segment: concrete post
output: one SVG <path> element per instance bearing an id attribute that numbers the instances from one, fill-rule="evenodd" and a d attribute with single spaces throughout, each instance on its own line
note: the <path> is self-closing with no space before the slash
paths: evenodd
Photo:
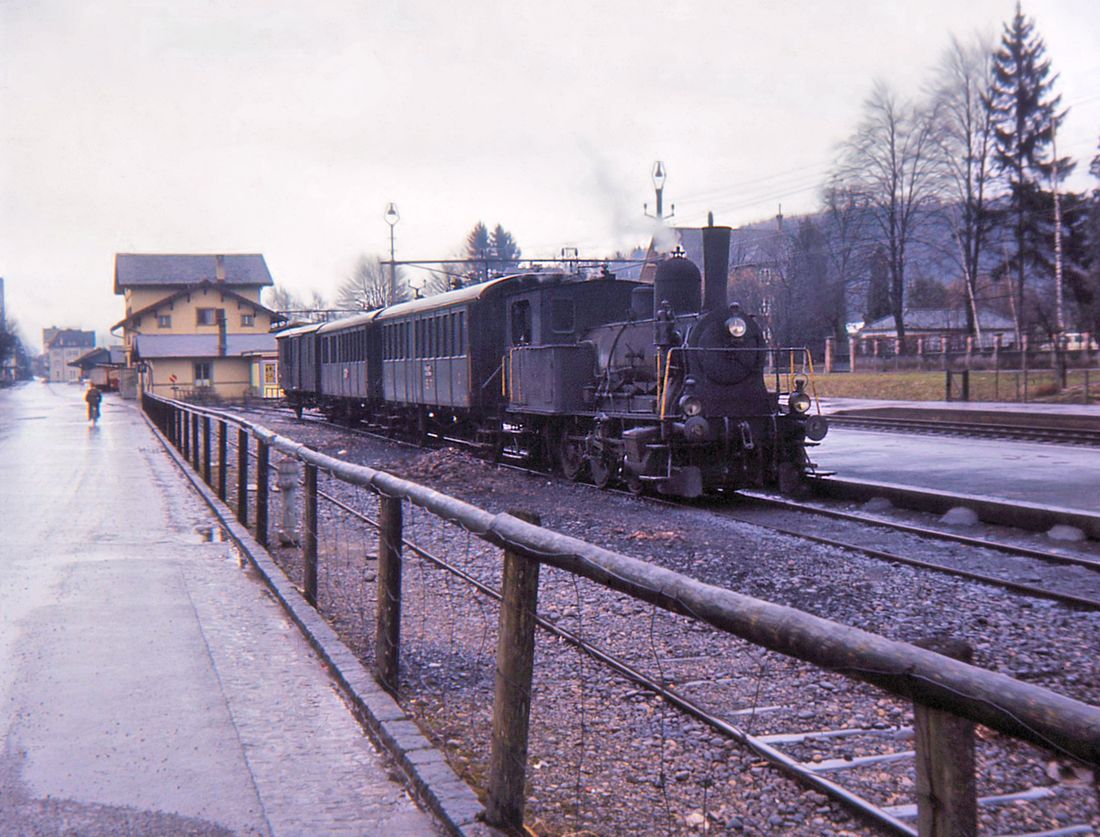
<path id="1" fill-rule="evenodd" d="M 828 335 L 825 339 L 824 373 L 828 374 L 833 372 L 835 349 L 835 338 Z"/>
<path id="2" fill-rule="evenodd" d="M 281 546 L 290 546 L 298 544 L 297 530 L 298 526 L 298 494 L 301 466 L 298 460 L 290 457 L 283 457 L 276 464 L 276 483 L 281 495 L 280 523 L 277 535 Z"/>
<path id="3" fill-rule="evenodd" d="M 854 336 L 849 338 L 849 353 L 850 365 L 849 372 L 855 372 L 857 367 L 857 355 L 858 341 Z"/>

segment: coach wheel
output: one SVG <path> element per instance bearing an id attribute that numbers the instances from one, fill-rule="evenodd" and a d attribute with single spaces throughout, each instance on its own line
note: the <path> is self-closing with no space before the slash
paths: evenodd
<path id="1" fill-rule="evenodd" d="M 589 468 L 594 484 L 601 489 L 606 489 L 613 479 L 617 469 L 615 464 L 606 453 L 599 453 L 588 459 Z"/>
<path id="2" fill-rule="evenodd" d="M 586 463 L 583 441 L 571 437 L 567 430 L 562 430 L 559 445 L 559 458 L 563 475 L 569 479 L 576 481 L 582 478 Z"/>
<path id="3" fill-rule="evenodd" d="M 647 489 L 646 483 L 641 480 L 637 475 L 629 474 L 625 478 L 625 483 L 627 488 L 630 493 L 636 496 L 641 496 L 645 494 Z"/>

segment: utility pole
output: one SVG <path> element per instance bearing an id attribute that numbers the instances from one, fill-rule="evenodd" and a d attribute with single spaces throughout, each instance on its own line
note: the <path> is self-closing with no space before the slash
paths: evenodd
<path id="1" fill-rule="evenodd" d="M 1054 205 L 1055 233 L 1055 310 L 1056 332 L 1055 338 L 1056 384 L 1059 390 L 1066 385 L 1066 359 L 1064 355 L 1064 335 L 1065 331 L 1063 287 L 1063 261 L 1062 240 L 1063 236 L 1060 197 L 1058 189 L 1058 163 L 1056 139 L 1056 127 L 1052 127 L 1052 188 Z"/>

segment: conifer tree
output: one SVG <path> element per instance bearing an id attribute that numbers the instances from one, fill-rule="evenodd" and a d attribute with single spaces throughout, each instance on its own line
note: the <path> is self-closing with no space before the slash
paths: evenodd
<path id="1" fill-rule="evenodd" d="M 502 273 L 511 273 L 518 267 L 518 262 L 521 255 L 521 251 L 512 235 L 499 224 L 497 224 L 491 234 L 490 245 L 496 257 L 495 264 Z"/>
<path id="2" fill-rule="evenodd" d="M 1066 114 L 1058 111 L 1060 96 L 1052 93 L 1058 75 L 1052 75 L 1044 44 L 1031 19 L 1025 17 L 1018 2 L 1013 20 L 1004 26 L 1000 47 L 993 57 L 993 83 L 988 103 L 995 125 L 995 166 L 1008 187 L 1006 214 L 1011 228 L 1013 250 L 999 272 L 1012 277 L 1017 339 L 1025 330 L 1025 286 L 1029 273 L 1049 274 L 1053 234 L 1052 193 L 1048 187 L 1056 172 L 1059 181 L 1069 174 L 1073 165 L 1068 159 L 1054 160 L 1052 150 L 1056 130 Z"/>
<path id="3" fill-rule="evenodd" d="M 466 257 L 469 261 L 467 268 L 474 278 L 473 282 L 484 282 L 488 277 L 488 258 L 491 244 L 488 228 L 480 220 L 466 237 Z"/>

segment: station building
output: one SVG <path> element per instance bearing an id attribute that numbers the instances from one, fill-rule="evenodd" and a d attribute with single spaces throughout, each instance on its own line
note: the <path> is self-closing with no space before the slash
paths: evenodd
<path id="1" fill-rule="evenodd" d="M 262 382 L 275 379 L 276 341 L 270 329 L 280 316 L 260 303 L 262 289 L 274 284 L 262 254 L 116 254 L 114 284 L 115 293 L 124 297 L 126 316 L 112 327 L 112 333 L 121 328 L 127 368 L 136 370 L 140 389 L 168 397 L 187 398 L 238 399 L 252 395 L 271 397 Z"/>

